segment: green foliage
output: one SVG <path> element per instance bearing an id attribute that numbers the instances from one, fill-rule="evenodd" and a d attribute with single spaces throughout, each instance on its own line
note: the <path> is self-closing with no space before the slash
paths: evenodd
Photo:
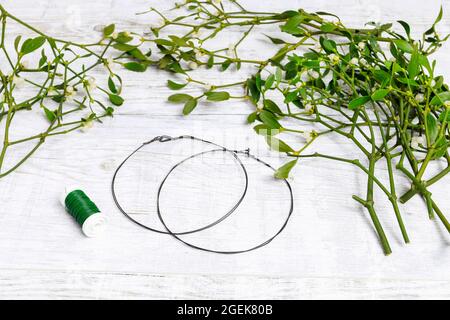
<path id="1" fill-rule="evenodd" d="M 260 120 L 269 128 L 272 129 L 280 129 L 281 127 L 281 125 L 276 118 L 273 113 L 263 110 L 265 111 L 261 111 L 261 112 L 259 115 Z"/>
<path id="2" fill-rule="evenodd" d="M 54 111 L 51 111 L 44 106 L 43 107 L 45 114 L 46 118 L 51 122 L 55 121 L 56 117 L 56 115 Z"/>
<path id="3" fill-rule="evenodd" d="M 289 153 L 294 152 L 294 151 L 288 144 L 281 140 L 272 136 L 267 136 L 266 139 L 267 144 L 268 144 L 271 149 L 278 152 Z"/>
<path id="4" fill-rule="evenodd" d="M 29 158 L 46 141 L 51 137 L 64 135 L 81 128 L 88 129 L 94 122 L 101 123 L 101 118 L 113 115 L 115 106 L 123 105 L 124 100 L 121 96 L 122 86 L 122 78 L 113 72 L 113 64 L 122 64 L 128 69 L 136 71 L 145 71 L 147 64 L 147 57 L 138 49 L 141 45 L 128 45 L 134 36 L 127 32 L 115 32 L 115 25 L 109 25 L 102 30 L 103 39 L 97 43 L 93 41 L 86 44 L 77 43 L 49 36 L 8 12 L 0 5 L 3 25 L 0 42 L 0 59 L 6 63 L 0 74 L 0 121 L 4 128 L 0 152 L 0 178 L 12 173 Z M 23 113 L 40 107 L 48 126 L 41 132 L 19 139 L 14 138 L 15 122 Z M 14 152 L 8 152 L 11 146 L 23 144 L 30 142 L 35 145 L 26 153 L 14 163 L 6 158 Z M 9 33 L 16 29 L 33 35 L 25 40 L 21 35 L 15 36 Z M 25 97 L 17 92 L 22 86 L 29 94 Z M 98 79 L 93 78 L 93 68 Z M 86 116 L 86 109 L 90 110 L 89 116 Z M 14 39 L 13 44 L 9 43 L 10 38 Z"/>
<path id="5" fill-rule="evenodd" d="M 110 36 L 114 33 L 115 29 L 115 24 L 111 24 L 107 26 L 106 26 L 103 31 L 105 37 L 109 37 Z"/>
<path id="6" fill-rule="evenodd" d="M 20 52 L 21 55 L 25 55 L 33 52 L 42 47 L 46 41 L 46 38 L 42 36 L 41 36 L 34 38 L 25 40 L 25 41 L 22 45 Z"/>
<path id="7" fill-rule="evenodd" d="M 184 103 L 190 100 L 194 99 L 191 95 L 185 94 L 173 94 L 175 95 L 171 95 L 168 99 L 170 102 L 177 103 Z"/>
<path id="8" fill-rule="evenodd" d="M 180 84 L 175 82 L 171 80 L 168 80 L 168 87 L 172 90 L 180 90 L 184 88 L 187 84 L 188 83 L 183 84 Z"/>
<path id="9" fill-rule="evenodd" d="M 183 114 L 185 115 L 189 115 L 196 107 L 198 103 L 199 102 L 195 99 L 190 99 L 188 100 L 187 100 L 184 106 L 183 110 Z"/>
<path id="10" fill-rule="evenodd" d="M 389 93 L 389 89 L 379 89 L 372 93 L 371 99 L 374 101 L 380 101 L 384 100 L 384 99 Z"/>
<path id="11" fill-rule="evenodd" d="M 407 53 L 412 53 L 414 49 L 412 45 L 408 41 L 400 39 L 396 39 L 398 40 L 393 40 L 393 41 L 398 48 L 399 49 Z"/>
<path id="12" fill-rule="evenodd" d="M 222 83 L 211 85 L 196 97 L 184 94 L 170 96 L 169 101 L 185 103 L 184 115 L 190 113 L 197 105 L 198 100 L 221 101 L 232 99 L 247 99 L 254 108 L 247 117 L 247 122 L 252 124 L 256 133 L 264 136 L 271 149 L 296 158 L 277 170 L 275 177 L 286 178 L 296 164 L 310 158 L 323 158 L 354 165 L 366 174 L 368 183 L 366 198 L 352 197 L 367 208 L 385 253 L 390 255 L 391 247 L 376 214 L 374 203 L 374 189 L 379 187 L 391 203 L 404 241 L 410 242 L 397 201 L 405 202 L 418 193 L 424 198 L 430 218 L 436 214 L 450 233 L 450 224 L 431 198 L 427 188 L 441 179 L 450 171 L 450 165 L 429 182 L 423 180 L 431 161 L 442 159 L 450 164 L 448 149 L 450 136 L 449 125 L 450 91 L 442 76 L 435 74 L 436 62 L 431 60 L 431 55 L 439 49 L 448 38 L 436 34 L 436 25 L 443 17 L 442 9 L 432 27 L 425 32 L 421 39 L 413 39 L 410 25 L 404 21 L 398 21 L 402 32 L 395 31 L 391 23 L 379 24 L 369 23 L 361 29 L 347 28 L 335 14 L 324 12 L 309 13 L 303 10 L 290 10 L 280 13 L 261 13 L 245 10 L 235 0 L 228 3 L 234 9 L 216 8 L 213 3 L 191 0 L 185 4 L 179 4 L 174 10 L 178 15 L 173 19 L 165 17 L 164 30 L 170 34 L 171 26 L 176 24 L 176 34 L 154 40 L 164 57 L 157 64 L 165 66 L 176 61 L 182 69 L 174 72 L 186 75 L 189 80 L 186 84 L 168 83 L 171 90 L 182 90 L 188 85 L 206 85 L 203 81 L 195 78 L 188 69 L 192 62 L 197 66 L 229 72 L 246 64 L 255 67 L 255 73 L 237 82 L 226 83 L 226 75 Z M 263 38 L 275 48 L 275 54 L 260 60 L 239 56 L 239 47 L 248 45 L 252 33 L 261 24 L 279 26 Z M 360 152 L 350 158 L 308 151 L 323 136 L 332 134 L 346 139 Z M 237 26 L 242 26 L 242 37 L 230 46 L 219 48 L 207 44 L 215 39 L 227 38 L 226 31 Z M 397 173 L 405 175 L 413 187 L 397 200 L 398 181 L 394 178 Z M 376 168 L 382 160 L 388 164 L 388 182 L 385 186 Z M 287 135 L 298 135 L 300 146 L 286 144 L 283 139 Z M 227 94 L 237 87 L 243 87 L 246 95 L 241 97 Z M 191 8 L 195 9 L 188 15 L 182 10 Z M 417 141 L 422 136 L 427 143 Z"/>
<path id="13" fill-rule="evenodd" d="M 145 64 L 132 61 L 132 62 L 125 63 L 124 66 L 127 69 L 131 71 L 138 72 L 145 72 L 147 69 L 147 65 Z"/>
<path id="14" fill-rule="evenodd" d="M 363 96 L 352 100 L 349 102 L 348 107 L 350 110 L 354 110 L 364 105 L 371 100 L 371 97 L 367 96 Z"/>
<path id="15" fill-rule="evenodd" d="M 123 105 L 124 101 L 124 99 L 118 95 L 114 94 L 111 94 L 110 93 L 109 98 L 112 104 L 117 105 L 115 106 L 119 106 Z"/>
<path id="16" fill-rule="evenodd" d="M 296 165 L 298 161 L 299 160 L 294 160 L 289 162 L 277 169 L 275 173 L 275 177 L 279 179 L 287 179 L 289 176 L 291 171 Z"/>
<path id="17" fill-rule="evenodd" d="M 214 101 L 216 102 L 229 100 L 230 98 L 230 94 L 227 92 L 206 92 L 205 94 L 207 98 L 208 101 Z"/>

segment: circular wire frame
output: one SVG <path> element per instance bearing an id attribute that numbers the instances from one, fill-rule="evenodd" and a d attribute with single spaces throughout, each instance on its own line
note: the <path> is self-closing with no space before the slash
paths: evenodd
<path id="1" fill-rule="evenodd" d="M 238 156 L 236 151 L 229 150 L 212 142 L 190 136 L 181 136 L 172 138 L 168 136 L 159 136 L 143 144 L 124 159 L 124 161 L 119 165 L 114 174 L 112 179 L 111 188 L 114 201 L 119 210 L 130 220 L 134 223 L 146 229 L 157 233 L 175 236 L 193 234 L 206 230 L 213 227 L 226 219 L 235 212 L 242 202 L 247 194 L 249 181 L 248 180 L 248 173 L 244 165 Z M 165 182 L 170 174 L 180 165 L 192 159 L 211 152 L 226 152 L 231 154 L 235 159 L 241 168 L 245 178 L 245 185 L 242 194 L 235 205 L 224 215 L 217 220 L 203 227 L 192 230 L 176 233 L 169 230 L 166 225 L 163 224 L 167 231 L 159 230 L 148 226 L 136 220 L 121 206 L 117 196 L 115 187 L 117 175 L 125 164 L 138 152 L 143 148 L 151 143 L 158 142 L 164 143 L 166 142 L 179 140 L 182 139 L 189 139 L 209 144 L 219 148 L 194 154 L 179 162 L 170 170 L 168 175 L 165 176 L 164 181 Z M 157 207 L 159 217 L 159 197 L 162 186 L 161 184 L 158 190 Z"/>
<path id="2" fill-rule="evenodd" d="M 245 249 L 240 250 L 228 251 L 214 250 L 192 244 L 187 241 L 180 238 L 180 234 L 175 233 L 170 230 L 163 218 L 160 208 L 160 199 L 161 191 L 166 181 L 171 174 L 179 165 L 185 161 L 184 159 L 183 161 L 174 166 L 168 173 L 163 180 L 158 189 L 157 200 L 157 213 L 160 220 L 162 224 L 166 229 L 168 234 L 169 234 L 179 241 L 188 246 L 195 249 L 207 252 L 221 254 L 240 254 L 250 252 L 261 248 L 269 244 L 283 232 L 287 225 L 292 215 L 294 206 L 293 193 L 292 188 L 288 181 L 285 178 L 284 181 L 289 191 L 290 197 L 290 208 L 287 216 L 280 229 L 272 236 L 263 242 L 255 246 Z M 275 172 L 277 170 L 267 163 L 260 159 L 250 154 L 248 149 L 247 151 L 229 151 L 237 154 L 235 155 L 242 154 L 264 165 L 269 168 Z M 217 149 L 203 152 L 189 157 L 189 159 L 208 153 L 216 152 L 223 149 Z M 224 219 L 220 220 L 223 221 Z"/>

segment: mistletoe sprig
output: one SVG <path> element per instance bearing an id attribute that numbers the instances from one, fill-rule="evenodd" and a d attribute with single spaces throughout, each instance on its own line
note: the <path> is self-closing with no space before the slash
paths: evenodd
<path id="1" fill-rule="evenodd" d="M 132 71 L 136 65 L 134 56 L 142 43 L 139 38 L 137 45 L 128 44 L 136 37 L 128 32 L 115 32 L 115 25 L 106 26 L 101 40 L 88 44 L 81 44 L 51 37 L 16 17 L 0 6 L 0 54 L 2 65 L 0 72 L 0 124 L 2 124 L 3 142 L 0 148 L 0 179 L 15 170 L 29 158 L 48 138 L 69 133 L 80 129 L 85 130 L 105 117 L 112 116 L 116 107 L 120 106 L 125 102 L 121 96 L 122 86 L 121 77 L 114 72 L 114 67 L 119 64 Z M 38 110 L 47 123 L 43 131 L 28 137 L 15 138 L 14 125 L 21 113 Z M 27 143 L 32 143 L 29 151 L 21 158 L 7 168 L 5 166 L 8 150 L 13 147 Z M 11 40 L 8 28 L 13 23 L 27 29 L 27 34 L 34 33 L 32 37 L 25 39 L 20 35 Z M 93 76 L 98 74 L 103 77 L 103 85 Z M 144 55 L 139 55 L 139 66 L 143 65 Z"/>
<path id="2" fill-rule="evenodd" d="M 146 41 L 156 43 L 162 58 L 152 62 L 161 68 L 181 75 L 185 82 L 167 81 L 172 90 L 182 90 L 188 85 L 200 85 L 204 90 L 197 96 L 182 92 L 169 96 L 169 101 L 184 104 L 184 114 L 190 114 L 202 100 L 215 102 L 246 98 L 256 107 L 248 118 L 248 123 L 255 123 L 255 132 L 265 136 L 270 148 L 294 158 L 276 171 L 277 178 L 287 178 L 293 168 L 304 159 L 320 158 L 354 165 L 367 175 L 367 190 L 365 196 L 354 195 L 353 199 L 366 208 L 377 232 L 385 254 L 391 254 L 390 245 L 376 211 L 374 191 L 378 187 L 391 203 L 405 244 L 410 241 L 399 207 L 399 202 L 405 203 L 415 195 L 420 195 L 425 201 L 429 218 L 438 217 L 446 229 L 450 232 L 450 224 L 432 197 L 429 187 L 444 178 L 450 171 L 449 140 L 450 92 L 442 76 L 436 74 L 436 61 L 430 60 L 430 55 L 437 51 L 448 38 L 440 36 L 435 27 L 443 17 L 442 8 L 433 26 L 418 40 L 413 39 L 408 23 L 399 21 L 402 32 L 395 31 L 392 24 L 369 23 L 363 29 L 347 28 L 336 15 L 323 12 L 309 13 L 301 9 L 278 13 L 249 11 L 236 1 L 189 0 L 173 8 L 176 14 L 172 19 L 155 9 L 149 10 L 161 16 L 160 24 L 152 27 L 153 37 L 147 37 Z M 279 49 L 276 54 L 263 60 L 241 58 L 238 53 L 240 46 L 244 45 L 261 25 L 273 25 L 280 35 L 266 38 Z M 233 66 L 239 70 L 243 64 L 254 66 L 256 70 L 253 75 L 238 82 L 214 85 L 193 77 L 190 71 L 198 67 L 217 68 L 222 72 Z M 360 157 L 349 158 L 309 151 L 323 136 L 332 134 L 343 137 L 354 144 L 360 152 Z M 209 44 L 215 40 L 224 38 L 224 33 L 232 28 L 242 28 L 242 38 L 222 49 Z M 411 183 L 410 191 L 398 197 L 397 173 L 403 174 Z M 304 142 L 300 148 L 293 148 L 279 136 L 287 134 L 299 135 Z M 387 165 L 388 184 L 384 183 L 375 169 L 382 161 Z M 431 177 L 429 172 L 433 162 L 445 162 L 447 167 Z M 242 86 L 246 93 L 242 96 L 233 96 L 230 91 Z M 170 34 L 171 28 L 177 29 L 176 33 Z"/>

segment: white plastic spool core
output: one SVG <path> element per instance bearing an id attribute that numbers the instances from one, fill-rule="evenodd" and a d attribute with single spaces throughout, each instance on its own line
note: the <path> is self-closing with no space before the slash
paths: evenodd
<path id="1" fill-rule="evenodd" d="M 107 220 L 105 216 L 102 212 L 99 212 L 87 218 L 84 222 L 82 226 L 82 230 L 86 237 L 95 238 L 103 233 L 106 227 Z M 84 190 L 75 186 L 64 187 L 64 191 L 61 195 L 60 202 L 66 210 L 65 200 L 68 194 L 76 190 Z"/>

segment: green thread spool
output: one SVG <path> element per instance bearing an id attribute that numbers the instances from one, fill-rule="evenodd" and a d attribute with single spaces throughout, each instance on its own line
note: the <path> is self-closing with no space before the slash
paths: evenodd
<path id="1" fill-rule="evenodd" d="M 85 192 L 78 188 L 66 188 L 61 201 L 67 211 L 77 222 L 82 228 L 83 233 L 88 237 L 95 237 L 102 233 L 105 227 L 106 219 L 93 201 L 87 196 Z"/>

